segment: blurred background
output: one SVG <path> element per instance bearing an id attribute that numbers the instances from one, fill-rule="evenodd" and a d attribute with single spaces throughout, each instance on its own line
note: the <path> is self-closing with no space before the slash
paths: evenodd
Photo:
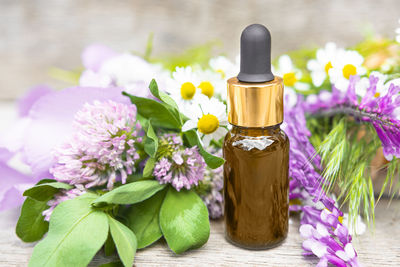
<path id="1" fill-rule="evenodd" d="M 144 52 L 149 34 L 154 33 L 153 55 L 160 56 L 172 53 L 177 54 L 188 48 L 211 41 L 215 43 L 214 54 L 223 53 L 233 59 L 239 51 L 239 36 L 245 26 L 252 23 L 263 23 L 270 29 L 272 35 L 273 55 L 276 56 L 289 50 L 310 46 L 324 45 L 328 41 L 333 41 L 343 46 L 351 46 L 363 39 L 366 33 L 378 33 L 383 36 L 394 37 L 400 14 L 400 0 L 338 0 L 334 1 L 322 0 L 318 1 L 306 0 L 287 1 L 271 0 L 267 1 L 259 0 L 226 0 L 206 1 L 184 0 L 134 0 L 130 1 L 92 0 L 61 0 L 45 1 L 27 0 L 23 1 L 1 0 L 0 8 L 0 101 L 10 101 L 15 99 L 33 85 L 45 83 L 58 88 L 67 85 L 49 77 L 49 70 L 52 66 L 67 69 L 75 69 L 80 66 L 80 54 L 84 47 L 93 43 L 103 43 L 120 52 L 131 51 Z"/>

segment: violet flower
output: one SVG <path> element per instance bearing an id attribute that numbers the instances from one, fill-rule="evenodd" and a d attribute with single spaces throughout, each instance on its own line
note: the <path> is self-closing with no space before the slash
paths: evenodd
<path id="1" fill-rule="evenodd" d="M 223 216 L 223 197 L 222 193 L 223 187 L 223 166 L 213 169 L 207 167 L 204 174 L 204 178 L 201 183 L 207 187 L 207 193 L 201 195 L 202 200 L 206 204 L 209 213 L 209 217 L 213 219 L 217 219 Z"/>
<path id="2" fill-rule="evenodd" d="M 385 84 L 382 77 L 371 75 L 366 82 L 367 86 L 365 90 L 358 90 L 358 87 L 365 86 L 365 80 L 360 80 L 359 76 L 351 76 L 348 88 L 346 92 L 342 93 L 333 86 L 332 92 L 322 91 L 317 95 L 312 95 L 308 97 L 304 107 L 304 112 L 323 115 L 346 114 L 352 116 L 358 120 L 372 124 L 376 131 L 378 136 L 382 142 L 383 152 L 387 160 L 392 160 L 393 156 L 400 158 L 400 117 L 398 113 L 400 104 L 400 86 L 396 83 L 392 81 Z M 362 96 L 357 95 L 357 91 L 366 91 Z"/>
<path id="3" fill-rule="evenodd" d="M 190 189 L 194 186 L 197 186 L 199 181 L 203 179 L 206 165 L 202 156 L 200 155 L 197 147 L 186 148 L 182 146 L 182 142 L 178 136 L 169 134 L 160 141 L 160 147 L 158 153 L 158 160 L 153 171 L 153 174 L 160 184 L 171 184 L 178 192 L 183 188 Z"/>
<path id="4" fill-rule="evenodd" d="M 343 214 L 335 205 L 335 201 L 327 196 L 322 189 L 322 185 L 324 180 L 320 173 L 321 167 L 320 158 L 309 141 L 310 133 L 306 126 L 304 104 L 301 98 L 299 97 L 296 105 L 289 110 L 285 110 L 285 121 L 283 128 L 289 137 L 291 145 L 290 147 L 289 164 L 290 188 L 289 199 L 294 205 L 289 206 L 291 211 L 302 211 L 302 215 L 300 231 L 302 236 L 306 238 L 303 244 L 305 255 L 315 255 L 320 258 L 319 266 L 326 266 L 330 263 L 340 266 L 359 266 L 357 256 L 351 244 L 351 238 L 346 227 L 341 223 Z"/>
<path id="5" fill-rule="evenodd" d="M 72 184 L 81 189 L 107 184 L 107 187 L 110 191 L 116 181 L 121 181 L 124 185 L 128 176 L 135 172 L 137 162 L 140 157 L 135 147 L 136 142 L 140 143 L 143 139 L 138 135 L 141 128 L 140 124 L 136 122 L 136 113 L 134 105 L 128 105 L 110 101 L 101 102 L 96 101 L 92 104 L 86 103 L 81 110 L 76 113 L 74 123 L 75 132 L 70 141 L 65 143 L 56 149 L 55 157 L 57 164 L 50 169 L 56 180 Z"/>

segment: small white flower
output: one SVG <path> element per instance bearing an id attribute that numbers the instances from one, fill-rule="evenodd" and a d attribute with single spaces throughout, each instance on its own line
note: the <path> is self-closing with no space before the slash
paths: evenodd
<path id="1" fill-rule="evenodd" d="M 382 96 L 386 95 L 388 91 L 390 86 L 393 82 L 394 85 L 400 85 L 400 79 L 396 79 L 388 81 L 387 82 L 388 76 L 389 75 L 386 75 L 377 71 L 370 72 L 370 76 L 373 76 L 379 79 L 376 85 L 376 92 L 374 96 L 377 98 L 381 96 Z M 370 82 L 369 77 L 364 77 L 360 79 L 360 80 L 356 85 L 356 94 L 362 98 L 363 97 L 364 97 L 367 92 L 367 91 L 370 86 Z"/>
<path id="2" fill-rule="evenodd" d="M 278 60 L 278 68 L 274 70 L 277 74 L 278 75 L 282 77 L 284 82 L 285 88 L 292 88 L 296 90 L 303 91 L 305 91 L 309 89 L 309 84 L 298 81 L 301 79 L 302 75 L 301 71 L 296 68 L 295 67 L 292 62 L 292 61 L 288 55 L 282 55 Z"/>
<path id="3" fill-rule="evenodd" d="M 318 49 L 316 55 L 316 59 L 309 60 L 307 64 L 307 68 L 311 71 L 311 77 L 314 85 L 318 87 L 321 86 L 328 76 L 328 72 L 332 67 L 332 62 L 338 55 L 343 49 L 338 49 L 335 43 L 330 42 L 325 45 L 325 48 Z"/>
<path id="4" fill-rule="evenodd" d="M 166 90 L 176 102 L 181 112 L 186 115 L 187 114 L 187 110 L 192 104 L 194 99 L 197 92 L 197 85 L 199 84 L 199 80 L 197 76 L 193 70 L 189 65 L 188 67 L 177 67 L 172 74 L 172 78 L 167 80 L 167 86 Z"/>
<path id="5" fill-rule="evenodd" d="M 221 76 L 219 73 L 216 73 L 210 70 L 201 71 L 203 70 L 199 71 L 196 71 L 196 74 L 200 83 L 197 86 L 198 90 L 204 95 L 208 96 L 209 98 L 214 97 L 218 97 L 222 100 L 226 100 L 227 96 L 227 89 L 226 82 Z"/>
<path id="6" fill-rule="evenodd" d="M 330 68 L 328 72 L 331 83 L 334 84 L 337 89 L 344 92 L 348 89 L 349 81 L 350 76 L 357 75 L 362 75 L 366 73 L 366 69 L 362 66 L 364 59 L 358 52 L 349 50 L 345 50 L 338 53 L 336 57 L 332 62 L 332 68 Z"/>
<path id="7" fill-rule="evenodd" d="M 221 75 L 222 79 L 229 79 L 229 78 L 237 76 L 239 72 L 239 67 L 238 60 L 234 63 L 227 58 L 223 56 L 217 56 L 219 57 L 212 58 L 210 59 L 209 64 L 210 68 Z"/>
<path id="8" fill-rule="evenodd" d="M 216 98 L 211 98 L 211 99 L 204 95 L 199 95 L 196 100 L 190 108 L 190 112 L 187 113 L 189 120 L 185 122 L 182 128 L 183 132 L 191 130 L 196 128 L 199 135 L 205 146 L 208 146 L 211 140 L 217 141 L 226 135 L 227 131 L 226 127 L 228 123 L 227 119 L 226 110 L 226 106 Z"/>

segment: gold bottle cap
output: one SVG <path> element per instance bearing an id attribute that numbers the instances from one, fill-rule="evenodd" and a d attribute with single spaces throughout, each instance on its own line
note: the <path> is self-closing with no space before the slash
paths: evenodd
<path id="1" fill-rule="evenodd" d="M 244 127 L 266 127 L 276 125 L 283 122 L 283 89 L 284 91 L 283 80 L 281 77 L 276 76 L 272 81 L 260 83 L 249 83 L 241 82 L 235 77 L 228 80 L 228 92 L 227 96 L 228 112 L 228 119 L 231 124 Z"/>

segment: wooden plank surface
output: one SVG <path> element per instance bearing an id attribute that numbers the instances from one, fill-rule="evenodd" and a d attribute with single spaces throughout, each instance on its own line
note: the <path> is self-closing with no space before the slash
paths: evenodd
<path id="1" fill-rule="evenodd" d="M 211 234 L 208 243 L 200 249 L 188 252 L 179 256 L 173 254 L 167 247 L 165 241 L 161 240 L 149 248 L 138 251 L 135 261 L 135 266 L 240 266 L 244 265 L 255 266 L 314 266 L 317 262 L 315 258 L 306 258 L 301 255 L 302 251 L 301 245 L 302 239 L 298 233 L 299 222 L 297 218 L 292 218 L 289 230 L 289 236 L 281 246 L 270 250 L 260 251 L 250 251 L 235 247 L 224 240 L 223 221 L 212 221 L 211 226 Z M 400 200 L 393 200 L 388 209 L 388 200 L 382 199 L 376 209 L 376 225 L 375 234 L 368 233 L 354 239 L 353 243 L 358 252 L 361 263 L 365 266 L 400 266 L 400 225 Z M 33 244 L 26 244 L 19 240 L 14 233 L 14 227 L 18 214 L 18 210 L 10 210 L 0 214 L 0 266 L 26 266 L 33 249 Z M 90 265 L 95 266 L 110 260 L 98 254 Z"/>

